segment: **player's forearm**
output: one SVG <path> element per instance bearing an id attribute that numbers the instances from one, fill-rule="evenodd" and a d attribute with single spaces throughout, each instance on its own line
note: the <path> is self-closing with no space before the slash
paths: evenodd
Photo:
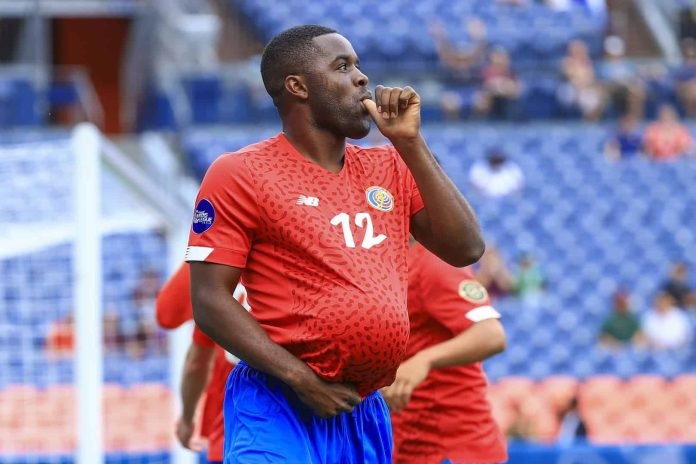
<path id="1" fill-rule="evenodd" d="M 477 262 L 485 250 L 485 245 L 476 216 L 468 202 L 438 164 L 422 137 L 421 135 L 414 139 L 392 141 L 408 166 L 415 180 L 424 203 L 429 222 L 429 232 L 426 237 L 416 236 L 418 240 L 444 260 L 455 266 L 464 266 Z"/>
<path id="2" fill-rule="evenodd" d="M 192 422 L 197 403 L 209 382 L 211 367 L 211 363 L 214 358 L 214 348 L 205 348 L 192 345 L 189 349 L 186 357 L 181 385 L 182 415 L 182 419 L 187 422 Z"/>
<path id="3" fill-rule="evenodd" d="M 491 319 L 478 323 L 451 339 L 420 351 L 416 356 L 420 356 L 424 358 L 431 368 L 443 368 L 470 364 L 484 360 L 505 350 L 506 341 L 503 327 L 497 319 Z"/>
<path id="4" fill-rule="evenodd" d="M 213 291 L 203 291 L 196 292 L 192 295 L 194 319 L 203 332 L 224 349 L 238 357 L 257 369 L 280 379 L 291 386 L 301 383 L 308 376 L 314 375 L 312 370 L 302 361 L 285 349 L 271 340 L 264 329 L 257 322 L 230 294 L 218 295 Z"/>

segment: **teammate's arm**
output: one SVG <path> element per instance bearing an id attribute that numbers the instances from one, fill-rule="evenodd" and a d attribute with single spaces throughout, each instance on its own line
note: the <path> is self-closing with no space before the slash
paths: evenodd
<path id="1" fill-rule="evenodd" d="M 406 407 L 415 388 L 426 379 L 431 369 L 435 369 L 470 364 L 484 360 L 505 350 L 506 342 L 504 328 L 498 319 L 487 319 L 476 323 L 453 338 L 441 343 L 424 349 L 402 363 L 397 372 L 395 382 L 381 391 L 391 411 L 397 412 Z"/>
<path id="2" fill-rule="evenodd" d="M 428 147 L 420 132 L 420 97 L 411 87 L 399 88 L 376 86 L 374 100 L 364 100 L 364 104 L 382 134 L 390 140 L 405 162 L 416 182 L 425 206 L 423 210 L 414 215 L 411 221 L 411 231 L 415 238 L 427 248 L 445 261 L 455 266 L 462 267 L 476 262 L 484 252 L 485 244 L 475 214 L 467 201 L 438 164 Z"/>
<path id="3" fill-rule="evenodd" d="M 238 301 L 231 297 L 243 271 L 236 267 L 204 262 L 190 262 L 193 311 L 194 319 L 201 329 L 214 341 L 224 349 L 242 359 L 254 368 L 278 378 L 290 386 L 304 403 L 311 407 L 319 417 L 329 417 L 345 412 L 349 412 L 360 403 L 360 397 L 352 386 L 344 384 L 326 382 L 319 377 L 302 361 L 269 338 L 266 332 Z"/>
<path id="4" fill-rule="evenodd" d="M 200 451 L 200 447 L 190 441 L 194 430 L 194 415 L 198 401 L 209 382 L 215 351 L 215 346 L 203 346 L 192 342 L 187 353 L 183 370 L 181 388 L 182 412 L 176 426 L 176 434 L 182 446 L 196 451 Z"/>

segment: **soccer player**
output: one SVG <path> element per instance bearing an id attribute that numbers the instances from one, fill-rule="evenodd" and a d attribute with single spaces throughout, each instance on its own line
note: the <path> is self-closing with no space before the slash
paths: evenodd
<path id="1" fill-rule="evenodd" d="M 177 437 L 183 446 L 194 451 L 201 451 L 201 444 L 192 441 L 194 430 L 194 412 L 204 390 L 207 394 L 202 408 L 200 436 L 208 439 L 207 457 L 209 464 L 222 463 L 224 430 L 223 413 L 223 405 L 226 381 L 230 372 L 238 360 L 218 346 L 196 326 L 193 333 L 193 339 L 186 356 L 181 383 L 182 412 L 176 424 Z M 185 263 L 176 271 L 164 285 L 158 295 L 156 305 L 156 315 L 158 323 L 164 328 L 175 329 L 192 318 L 189 266 Z M 240 284 L 235 291 L 234 298 L 247 309 L 245 289 Z"/>
<path id="2" fill-rule="evenodd" d="M 261 62 L 261 76 L 282 120 L 281 134 L 219 158 L 210 166 L 198 194 L 186 258 L 190 262 L 192 298 L 195 322 L 220 346 L 242 359 L 228 379 L 225 403 L 225 463 L 387 463 L 391 461 L 391 434 L 388 409 L 377 389 L 391 383 L 404 354 L 409 330 L 406 305 L 408 232 L 452 265 L 464 266 L 475 262 L 485 250 L 476 217 L 465 199 L 437 164 L 420 133 L 420 98 L 412 88 L 376 87 L 373 99 L 351 43 L 333 30 L 320 26 L 299 26 L 277 35 L 265 48 Z M 372 120 L 393 146 L 364 149 L 346 143 L 346 138 L 360 139 L 368 134 Z M 230 297 L 240 279 L 248 291 L 250 314 Z"/>
<path id="3" fill-rule="evenodd" d="M 462 464 L 487 464 L 498 463 L 508 460 L 505 439 L 492 417 L 490 405 L 486 398 L 487 382 L 480 362 L 504 350 L 505 334 L 497 312 L 490 304 L 485 288 L 477 282 L 469 268 L 459 269 L 444 262 L 413 241 L 409 254 L 408 312 L 411 324 L 411 331 L 406 354 L 407 358 L 398 369 L 394 384 L 381 390 L 392 413 L 395 464 L 438 464 L 446 462 Z"/>

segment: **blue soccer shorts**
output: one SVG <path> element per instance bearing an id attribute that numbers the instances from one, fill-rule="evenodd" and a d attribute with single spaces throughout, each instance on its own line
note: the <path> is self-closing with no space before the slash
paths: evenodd
<path id="1" fill-rule="evenodd" d="M 242 361 L 234 368 L 227 381 L 224 405 L 224 464 L 273 464 L 277 463 L 300 464 L 391 464 L 392 446 L 392 432 L 388 409 L 380 393 L 376 392 L 369 395 L 350 413 L 344 413 L 328 419 L 323 419 L 314 415 L 310 408 L 302 403 L 292 389 L 278 379 L 253 369 Z"/>

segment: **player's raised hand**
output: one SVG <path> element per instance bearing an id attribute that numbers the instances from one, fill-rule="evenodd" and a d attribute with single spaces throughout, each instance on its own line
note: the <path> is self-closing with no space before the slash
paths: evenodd
<path id="1" fill-rule="evenodd" d="M 385 87 L 380 85 L 375 88 L 374 100 L 363 100 L 363 103 L 382 134 L 393 142 L 400 139 L 411 139 L 419 136 L 420 130 L 420 110 L 421 104 L 419 95 L 409 85 L 403 88 L 397 87 Z"/>
<path id="2" fill-rule="evenodd" d="M 390 411 L 394 412 L 398 412 L 406 408 L 416 387 L 426 379 L 430 370 L 430 363 L 425 359 L 416 355 L 410 358 L 400 365 L 397 371 L 395 380 L 392 385 L 381 390 L 383 396 Z"/>
<path id="3" fill-rule="evenodd" d="M 293 388 L 302 402 L 309 406 L 314 411 L 316 415 L 322 418 L 329 418 L 345 412 L 352 412 L 355 407 L 360 404 L 361 399 L 354 387 L 347 384 L 335 382 L 326 382 L 315 374 L 300 384 L 293 386 Z"/>

